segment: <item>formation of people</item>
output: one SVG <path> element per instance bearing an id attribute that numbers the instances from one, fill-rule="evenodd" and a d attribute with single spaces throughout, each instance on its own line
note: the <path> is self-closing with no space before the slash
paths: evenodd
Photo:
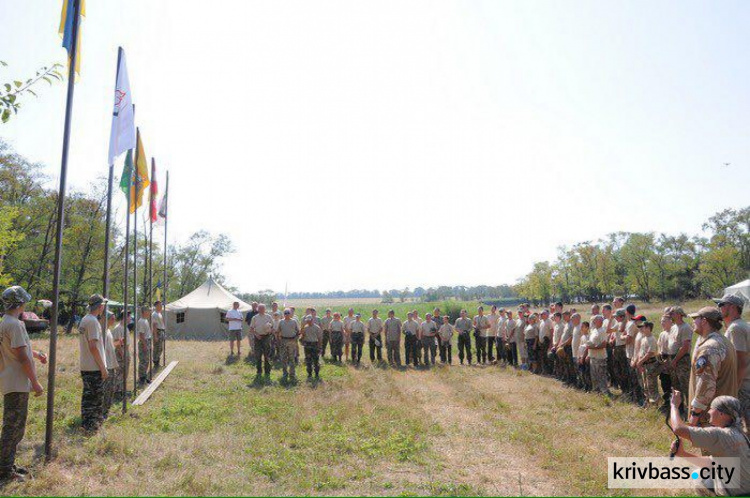
<path id="1" fill-rule="evenodd" d="M 137 341 L 138 382 L 141 386 L 150 383 L 152 375 L 160 368 L 166 337 L 161 301 L 155 302 L 153 308 L 146 306 L 140 307 L 138 320 L 132 323 L 130 313 L 120 312 L 118 316 L 106 310 L 107 299 L 97 294 L 89 297 L 86 314 L 79 323 L 79 347 L 78 360 L 82 382 L 81 403 L 81 427 L 85 433 L 94 433 L 107 417 L 113 404 L 125 396 L 124 376 L 128 373 L 130 354 L 126 347 L 126 331 L 136 329 Z M 46 354 L 33 349 L 22 318 L 27 303 L 33 299 L 21 286 L 11 286 L 2 292 L 3 317 L 0 323 L 0 384 L 4 398 L 2 431 L 0 435 L 0 483 L 12 480 L 22 481 L 29 477 L 28 470 L 15 464 L 16 450 L 25 433 L 30 393 L 40 397 L 45 391 L 38 378 L 34 361 L 47 362 Z"/>

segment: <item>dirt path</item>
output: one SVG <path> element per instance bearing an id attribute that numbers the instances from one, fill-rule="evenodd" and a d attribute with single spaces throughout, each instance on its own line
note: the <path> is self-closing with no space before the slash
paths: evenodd
<path id="1" fill-rule="evenodd" d="M 394 383 L 422 412 L 441 428 L 444 435 L 432 439 L 429 444 L 444 458 L 445 466 L 444 472 L 453 480 L 464 482 L 488 495 L 511 495 L 544 496 L 565 494 L 566 490 L 555 484 L 555 478 L 540 467 L 533 457 L 524 454 L 524 449 L 509 442 L 500 429 L 488 420 L 488 414 L 466 405 L 472 401 L 466 393 L 454 387 L 454 380 L 438 372 L 416 371 L 410 370 L 393 374 Z M 471 369 L 468 375 L 490 375 L 489 371 L 483 372 L 479 369 Z"/>

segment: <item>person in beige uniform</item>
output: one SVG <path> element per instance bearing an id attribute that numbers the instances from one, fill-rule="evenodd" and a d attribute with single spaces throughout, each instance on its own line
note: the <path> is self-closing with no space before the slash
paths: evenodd
<path id="1" fill-rule="evenodd" d="M 24 312 L 26 303 L 31 302 L 31 297 L 21 286 L 11 286 L 2 292 L 2 303 L 5 313 L 0 322 L 0 386 L 3 396 L 3 413 L 2 430 L 0 434 L 0 484 L 12 481 L 23 481 L 30 475 L 27 469 L 15 465 L 17 448 L 24 437 L 28 414 L 29 394 L 32 390 L 37 398 L 45 391 L 38 380 L 34 359 L 38 359 L 43 365 L 48 360 L 43 353 L 33 350 L 24 322 L 18 318 Z"/>
<path id="2" fill-rule="evenodd" d="M 161 301 L 156 301 L 154 304 L 155 309 L 151 316 L 151 323 L 153 339 L 153 369 L 158 371 L 161 361 L 164 350 L 166 339 L 166 328 L 163 316 L 163 307 Z M 239 348 L 239 340 L 238 342 L 238 350 Z"/>
<path id="3" fill-rule="evenodd" d="M 460 364 L 464 363 L 465 356 L 469 365 L 471 365 L 472 360 L 471 345 L 471 331 L 473 328 L 472 320 L 468 318 L 467 311 L 463 308 L 460 312 L 460 317 L 455 322 L 454 327 L 457 333 L 457 347 Z"/>
<path id="4" fill-rule="evenodd" d="M 333 319 L 330 323 L 329 327 L 331 332 L 330 338 L 331 342 L 331 353 L 334 360 L 340 363 L 343 361 L 343 350 L 344 338 L 346 334 L 344 322 L 341 319 L 341 314 L 337 312 L 333 314 Z"/>
<path id="5" fill-rule="evenodd" d="M 506 314 L 507 319 L 505 325 L 506 335 L 505 333 L 506 341 L 506 353 L 507 363 L 511 366 L 518 367 L 518 351 L 516 342 L 517 342 L 518 333 L 516 329 L 516 320 L 513 319 L 513 311 L 508 310 Z"/>
<path id="6" fill-rule="evenodd" d="M 443 318 L 442 323 L 438 331 L 440 354 L 440 359 L 443 364 L 452 364 L 452 345 L 451 343 L 454 332 L 453 326 L 449 322 L 449 316 L 445 315 Z"/>
<path id="7" fill-rule="evenodd" d="M 386 344 L 387 354 L 387 358 L 389 365 L 399 367 L 401 366 L 400 345 L 402 324 L 400 319 L 396 318 L 394 310 L 389 310 L 387 319 L 384 324 Z"/>
<path id="8" fill-rule="evenodd" d="M 315 317 L 311 314 L 305 316 L 304 320 L 305 324 L 301 332 L 301 340 L 304 347 L 306 367 L 309 381 L 313 378 L 313 372 L 315 380 L 319 380 L 319 373 L 320 369 L 319 360 L 319 352 L 323 337 L 322 329 L 315 321 Z"/>
<path id="9" fill-rule="evenodd" d="M 105 354 L 104 337 L 102 333 L 99 317 L 104 310 L 104 306 L 107 300 L 100 295 L 96 294 L 91 296 L 88 302 L 88 313 L 81 321 L 79 325 L 79 348 L 80 368 L 83 384 L 81 403 L 81 410 L 82 428 L 86 431 L 94 431 L 100 426 L 104 419 L 103 405 L 104 397 L 104 384 L 108 378 L 108 373 Z"/>
<path id="10" fill-rule="evenodd" d="M 691 364 L 691 346 L 693 331 L 689 324 L 683 322 L 686 315 L 684 311 L 681 307 L 678 306 L 669 308 L 669 313 L 674 324 L 671 329 L 669 345 L 671 358 L 669 365 L 670 371 L 672 374 L 672 383 L 673 389 L 684 393 L 688 393 L 689 387 Z M 682 407 L 684 416 L 687 416 L 688 407 Z"/>
<path id="11" fill-rule="evenodd" d="M 651 406 L 656 406 L 658 402 L 658 375 L 660 368 L 657 358 L 658 352 L 658 348 L 656 340 L 652 335 L 653 329 L 653 322 L 640 322 L 637 326 L 642 334 L 638 346 L 638 350 L 634 352 L 635 369 L 643 369 L 644 375 L 644 384 L 645 402 L 644 407 Z"/>
<path id="12" fill-rule="evenodd" d="M 714 299 L 721 312 L 726 328 L 726 336 L 735 348 L 737 359 L 738 399 L 742 407 L 742 417 L 744 421 L 746 434 L 750 434 L 750 325 L 741 318 L 745 301 L 742 297 L 734 295 L 725 295 L 720 299 Z"/>
<path id="13" fill-rule="evenodd" d="M 300 332 L 299 323 L 291 318 L 291 310 L 285 308 L 284 313 L 284 317 L 279 323 L 277 331 L 277 337 L 280 349 L 280 354 L 282 365 L 282 380 L 285 381 L 290 373 L 292 380 L 296 380 L 295 369 L 296 365 L 295 360 L 298 349 L 298 339 Z"/>
<path id="14" fill-rule="evenodd" d="M 660 365 L 659 374 L 659 379 L 662 390 L 662 398 L 663 402 L 660 409 L 664 411 L 668 412 L 672 389 L 672 385 L 671 376 L 669 370 L 669 362 L 671 361 L 669 353 L 669 339 L 671 328 L 673 324 L 670 314 L 663 314 L 660 323 L 662 330 L 657 341 L 659 352 L 658 360 Z"/>
<path id="15" fill-rule="evenodd" d="M 722 315 L 718 308 L 712 307 L 705 307 L 689 316 L 694 320 L 695 333 L 700 336 L 695 344 L 692 359 L 689 383 L 689 412 L 688 423 L 692 426 L 706 426 L 708 422 L 708 408 L 715 397 L 725 395 L 736 397 L 738 389 L 736 362 L 736 353 L 734 347 L 729 340 L 718 332 L 722 326 Z"/>
<path id="16" fill-rule="evenodd" d="M 481 305 L 478 309 L 478 314 L 473 318 L 473 323 L 475 331 L 476 347 L 477 363 L 486 364 L 488 357 L 487 351 L 488 331 L 491 325 L 488 317 L 484 314 L 484 310 Z"/>
<path id="17" fill-rule="evenodd" d="M 405 352 L 405 362 L 407 366 L 411 363 L 414 367 L 418 366 L 419 362 L 417 346 L 419 329 L 419 323 L 415 320 L 412 312 L 407 313 L 407 320 L 403 325 Z"/>
<path id="18" fill-rule="evenodd" d="M 420 325 L 419 332 L 419 337 L 424 355 L 423 360 L 425 366 L 429 367 L 435 364 L 436 355 L 437 351 L 436 338 L 439 326 L 432 320 L 432 315 L 428 313 L 425 316 L 425 321 Z"/>
<path id="19" fill-rule="evenodd" d="M 383 323 L 382 319 L 378 317 L 378 310 L 372 310 L 372 318 L 368 319 L 367 328 L 369 339 L 369 351 L 371 363 L 375 363 L 376 352 L 378 363 L 382 362 L 382 339 Z"/>
<path id="20" fill-rule="evenodd" d="M 487 361 L 494 365 L 496 361 L 494 355 L 497 338 L 497 328 L 500 317 L 497 306 L 493 305 L 491 308 L 491 313 L 487 316 L 490 326 L 486 331 L 487 349 Z M 442 323 L 441 319 L 436 323 Z"/>
<path id="21" fill-rule="evenodd" d="M 345 330 L 344 339 L 344 351 L 345 357 L 350 358 L 350 348 L 352 331 L 351 330 L 351 325 L 356 319 L 353 308 L 349 308 L 347 316 L 343 320 Z"/>
<path id="22" fill-rule="evenodd" d="M 270 357 L 271 346 L 270 341 L 274 328 L 273 317 L 266 313 L 266 308 L 264 304 L 258 304 L 258 312 L 251 320 L 249 330 L 249 334 L 254 335 L 254 342 L 256 365 L 256 372 L 259 377 L 264 373 L 266 377 L 270 377 L 271 368 Z"/>
<path id="23" fill-rule="evenodd" d="M 321 346 L 321 358 L 325 358 L 325 353 L 331 339 L 331 332 L 330 323 L 333 321 L 332 310 L 329 308 L 325 310 L 325 316 L 320 320 L 320 325 L 323 331 L 323 338 Z"/>
<path id="24" fill-rule="evenodd" d="M 124 380 L 128 371 L 130 356 L 125 344 L 127 325 L 130 319 L 130 313 L 119 312 L 118 317 L 117 324 L 112 331 L 112 336 L 116 354 L 117 365 L 113 382 L 114 386 L 114 401 L 121 401 L 125 394 L 125 389 Z"/>
<path id="25" fill-rule="evenodd" d="M 608 337 L 603 327 L 604 317 L 601 315 L 597 315 L 592 318 L 592 324 L 588 340 L 586 343 L 586 353 L 590 361 L 590 373 L 593 391 L 594 390 L 611 397 L 611 393 L 608 388 L 606 366 L 607 356 L 606 349 L 608 341 Z"/>
<path id="26" fill-rule="evenodd" d="M 351 355 L 352 363 L 359 365 L 361 361 L 363 350 L 365 332 L 366 328 L 365 324 L 361 320 L 361 314 L 356 314 L 353 321 L 349 324 L 350 337 L 351 336 L 352 351 Z"/>
<path id="27" fill-rule="evenodd" d="M 103 386 L 103 417 L 107 419 L 114 398 L 115 390 L 115 386 L 114 382 L 116 378 L 115 372 L 119 365 L 117 360 L 112 329 L 116 322 L 114 313 L 107 311 L 107 320 L 105 336 L 105 356 L 108 373 L 108 377 Z"/>

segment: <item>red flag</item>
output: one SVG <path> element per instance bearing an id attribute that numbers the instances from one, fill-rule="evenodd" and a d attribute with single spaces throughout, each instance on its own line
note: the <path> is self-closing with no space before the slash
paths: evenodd
<path id="1" fill-rule="evenodd" d="M 151 173 L 150 194 L 150 218 L 151 222 L 158 222 L 158 211 L 156 201 L 158 190 L 156 176 L 156 171 L 155 160 L 156 159 L 152 158 L 152 169 Z"/>

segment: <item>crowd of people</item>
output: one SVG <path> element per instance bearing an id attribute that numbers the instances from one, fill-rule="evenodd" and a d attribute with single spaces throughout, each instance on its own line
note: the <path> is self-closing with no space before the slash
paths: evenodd
<path id="1" fill-rule="evenodd" d="M 703 453 L 716 452 L 717 443 L 697 429 L 723 429 L 721 440 L 745 452 L 743 458 L 750 458 L 750 441 L 746 435 L 750 413 L 750 325 L 741 318 L 745 302 L 740 296 L 728 295 L 716 300 L 717 307 L 705 307 L 688 316 L 680 306 L 666 308 L 657 326 L 619 297 L 610 304 L 592 306 L 586 320 L 578 309 L 565 309 L 560 301 L 536 312 L 526 303 L 513 310 L 492 306 L 488 314 L 481 305 L 473 317 L 464 308 L 453 322 L 437 308 L 421 318 L 415 309 L 403 321 L 391 310 L 384 321 L 376 309 L 366 321 L 351 308 L 345 316 L 327 309 L 321 317 L 314 308 L 307 308 L 301 322 L 293 307 L 281 310 L 275 302 L 268 311 L 264 304 L 252 303 L 252 310 L 242 314 L 237 301 L 224 317 L 229 333 L 230 356 L 241 355 L 244 328 L 258 376 L 270 376 L 272 363 L 280 360 L 284 382 L 295 382 L 301 342 L 308 380 L 320 379 L 320 360 L 330 353 L 331 361 L 361 365 L 365 341 L 373 364 L 387 363 L 393 367 L 431 368 L 437 364 L 454 365 L 454 343 L 459 365 L 488 364 L 520 369 L 555 378 L 572 388 L 614 396 L 646 407 L 658 407 L 671 412 L 675 434 L 707 443 Z M 88 432 L 97 430 L 115 400 L 121 399 L 130 357 L 125 345 L 127 328 L 136 329 L 139 384 L 150 383 L 151 374 L 160 367 L 166 333 L 161 303 L 140 308 L 138 320 L 133 323 L 127 313 L 105 313 L 107 299 L 95 294 L 89 299 L 87 312 L 79 324 L 79 356 L 82 381 L 81 412 L 82 428 Z M 4 397 L 3 425 L 0 440 L 0 481 L 23 480 L 28 471 L 15 465 L 16 449 L 24 434 L 30 393 L 40 396 L 44 390 L 37 377 L 33 359 L 46 363 L 46 355 L 33 349 L 21 317 L 31 296 L 17 285 L 2 292 L 4 315 L 0 324 L 0 379 Z M 726 324 L 726 334 L 719 333 Z"/>

